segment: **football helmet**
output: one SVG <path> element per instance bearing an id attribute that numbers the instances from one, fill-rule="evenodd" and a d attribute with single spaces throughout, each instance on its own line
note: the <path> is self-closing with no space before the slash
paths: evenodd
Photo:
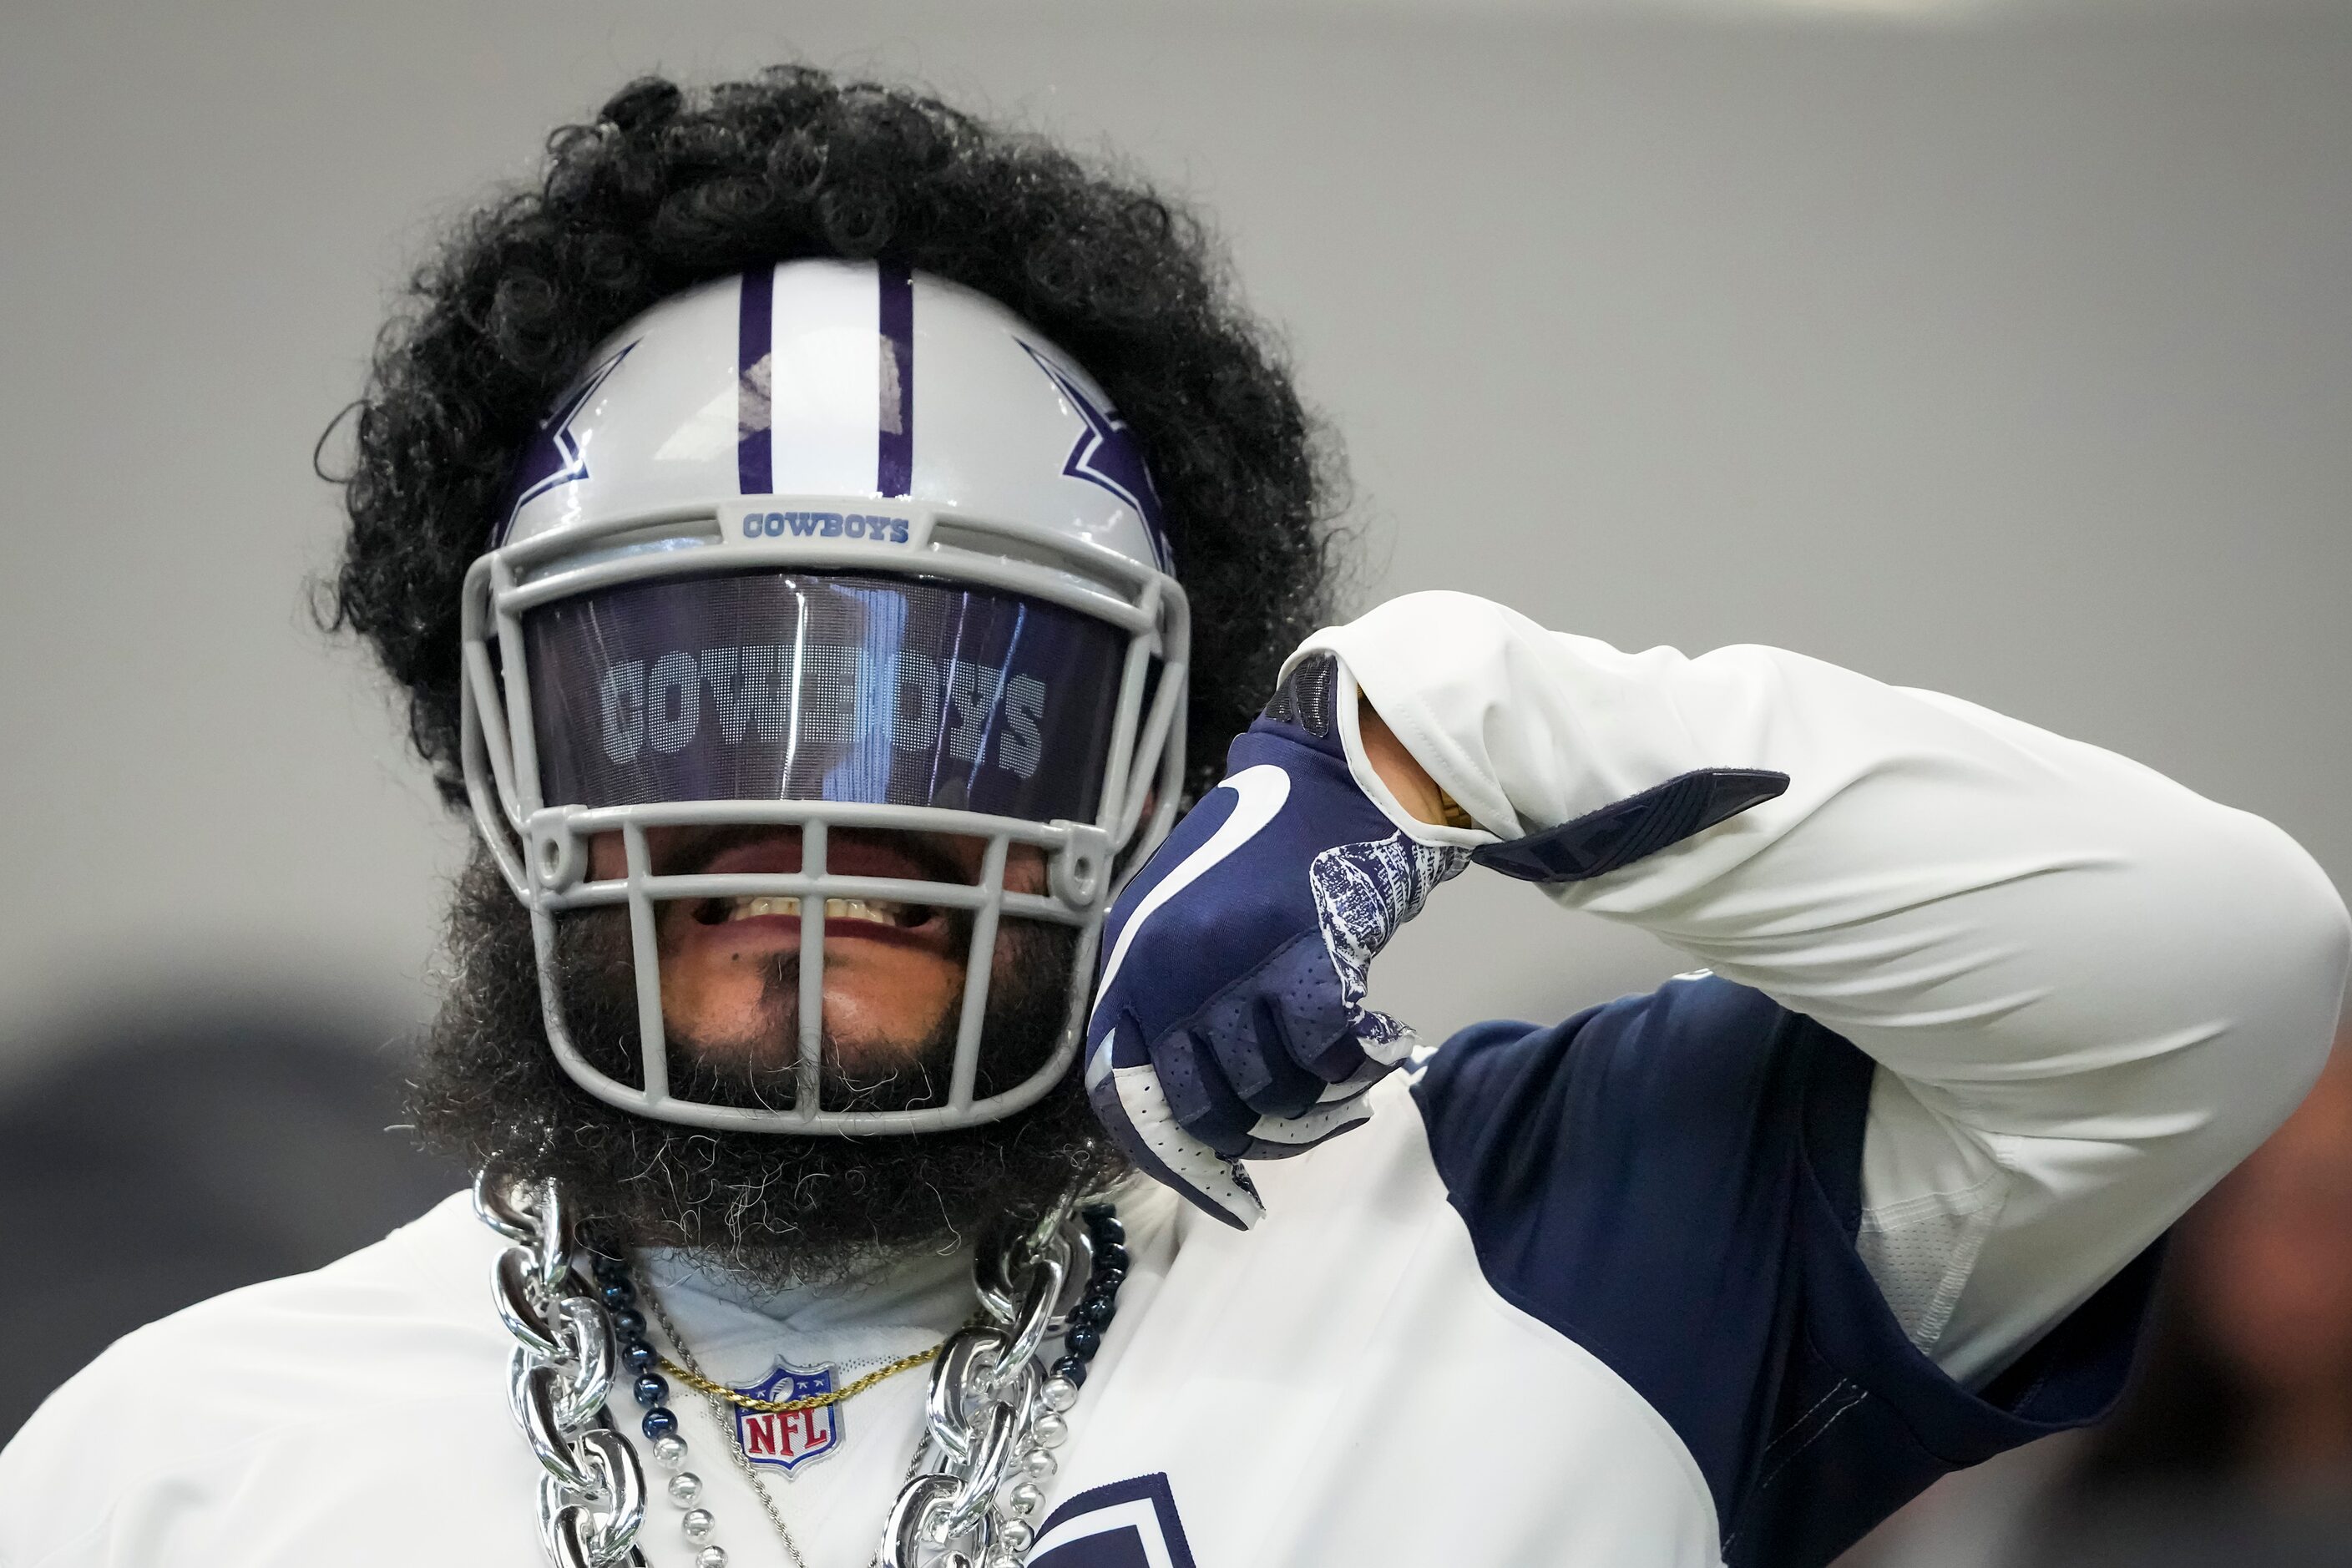
<path id="1" fill-rule="evenodd" d="M 1180 800 L 1188 618 L 1138 442 L 1087 372 L 1003 307 L 962 287 L 887 264 L 795 259 L 703 284 L 661 302 L 614 333 L 556 403 L 518 462 L 510 507 L 464 583 L 462 766 L 478 828 L 532 921 L 548 1040 L 568 1074 L 600 1100 L 661 1121 L 787 1133 L 904 1133 L 984 1123 L 1036 1101 L 1067 1071 L 1080 1042 L 1098 930 L 1117 878 L 1164 837 Z M 887 900 L 969 911 L 970 936 L 953 1069 L 940 1101 L 896 1110 L 821 1105 L 827 900 Z M 797 1048 L 790 1104 L 720 1104 L 673 1091 L 655 917 L 667 900 L 784 899 L 800 918 Z M 1076 928 L 1067 1018 L 1051 1058 L 1019 1082 L 980 1094 L 983 1018 L 1001 921 L 1011 918 Z M 639 1034 L 635 1082 L 592 1062 L 575 1043 L 554 957 L 558 915 L 615 904 L 628 910 Z M 828 831 L 965 835 L 985 845 L 976 883 L 839 874 L 827 867 Z M 801 863 L 792 873 L 658 874 L 646 848 L 650 828 L 798 828 Z M 1006 858 L 1020 845 L 1043 853 L 1045 891 L 1007 889 Z M 592 877 L 590 839 L 614 833 L 625 853 L 622 875 Z"/>

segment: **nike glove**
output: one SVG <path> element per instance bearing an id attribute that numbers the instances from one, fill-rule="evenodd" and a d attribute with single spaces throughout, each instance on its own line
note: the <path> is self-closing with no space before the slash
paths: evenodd
<path id="1" fill-rule="evenodd" d="M 1468 849 L 1419 844 L 1402 833 L 1352 780 L 1334 710 L 1344 687 L 1331 655 L 1304 660 L 1227 756 L 1228 776 L 1188 814 L 1118 899 L 1108 920 L 1097 995 L 1088 1028 L 1086 1081 L 1097 1116 L 1139 1165 L 1218 1218 L 1247 1229 L 1264 1212 L 1240 1161 L 1295 1155 L 1364 1121 L 1368 1088 L 1406 1059 L 1415 1038 L 1408 1027 L 1364 1005 L 1367 967 L 1397 929 L 1420 911 L 1431 890 L 1467 864 Z"/>

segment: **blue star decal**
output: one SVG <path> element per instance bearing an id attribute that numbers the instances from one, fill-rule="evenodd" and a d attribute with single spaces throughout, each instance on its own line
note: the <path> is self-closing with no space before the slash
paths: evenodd
<path id="1" fill-rule="evenodd" d="M 512 482 L 513 498 L 505 517 L 493 534 L 492 548 L 501 544 L 515 518 L 524 505 L 552 489 L 590 477 L 585 456 L 571 424 L 635 345 L 635 340 L 593 367 L 541 424 L 519 459 Z"/>
<path id="2" fill-rule="evenodd" d="M 1170 553 L 1161 529 L 1160 503 L 1140 449 L 1129 425 L 1111 409 L 1094 401 L 1071 375 L 1031 344 L 1023 342 L 1022 346 L 1079 415 L 1087 427 L 1065 461 L 1064 475 L 1097 485 L 1126 502 L 1141 518 L 1152 544 L 1155 558 L 1163 570 L 1170 568 Z"/>

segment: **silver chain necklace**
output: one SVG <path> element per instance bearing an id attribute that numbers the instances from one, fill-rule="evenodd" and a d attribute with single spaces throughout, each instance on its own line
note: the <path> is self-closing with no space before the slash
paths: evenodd
<path id="1" fill-rule="evenodd" d="M 1059 1468 L 1052 1450 L 1067 1438 L 1066 1414 L 1076 1402 L 1079 1385 L 1067 1376 L 1045 1376 L 1037 1355 L 1047 1336 L 1070 1328 L 1064 1283 L 1084 1278 L 1075 1264 L 1092 1256 L 1092 1242 L 1072 1217 L 1077 1195 L 1073 1190 L 1029 1233 L 996 1248 L 983 1247 L 974 1260 L 975 1289 L 991 1322 L 963 1328 L 949 1338 L 934 1363 L 926 1402 L 926 1429 L 911 1475 L 889 1511 L 874 1568 L 1016 1568 L 1035 1537 L 1030 1518 L 1043 1502 L 1043 1486 Z"/>
<path id="2" fill-rule="evenodd" d="M 612 1323 L 602 1303 L 582 1288 L 572 1269 L 572 1238 L 554 1183 L 512 1184 L 484 1172 L 474 1184 L 474 1204 L 479 1218 L 511 1243 L 493 1265 L 493 1298 L 500 1319 L 517 1343 L 509 1356 L 508 1384 L 510 1413 L 541 1465 L 537 1514 L 541 1546 L 553 1568 L 605 1568 L 637 1556 L 633 1548 L 646 1512 L 645 1473 L 634 1447 L 611 1424 L 605 1410 L 617 1360 Z"/>
<path id="3" fill-rule="evenodd" d="M 870 1568 L 1017 1568 L 1034 1539 L 1034 1523 L 1078 1394 L 1077 1376 L 1046 1375 L 1038 1356 L 1048 1335 L 1068 1333 L 1088 1271 L 1095 1244 L 1073 1216 L 1077 1194 L 1073 1190 L 1032 1230 L 975 1258 L 973 1284 L 988 1320 L 951 1334 L 932 1365 L 922 1433 Z M 474 1184 L 476 1213 L 510 1244 L 493 1267 L 493 1295 L 500 1319 L 517 1342 L 509 1362 L 509 1408 L 542 1468 L 537 1505 L 541 1543 L 553 1568 L 604 1568 L 645 1561 L 634 1547 L 646 1511 L 645 1475 L 633 1446 L 613 1426 L 605 1409 L 617 1362 L 612 1315 L 572 1268 L 573 1243 L 555 1183 L 519 1181 L 485 1170 Z M 752 1481 L 796 1564 L 803 1557 L 755 1476 Z M 672 1431 L 658 1441 L 666 1463 L 685 1450 Z M 721 1568 L 726 1555 L 706 1546 L 701 1554 Z"/>

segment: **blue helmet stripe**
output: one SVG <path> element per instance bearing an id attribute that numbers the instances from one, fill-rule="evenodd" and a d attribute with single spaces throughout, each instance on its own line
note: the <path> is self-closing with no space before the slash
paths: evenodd
<path id="1" fill-rule="evenodd" d="M 739 323 L 738 463 L 740 493 L 749 495 L 772 493 L 773 445 L 771 390 L 774 268 L 770 266 L 746 271 L 741 277 Z"/>
<path id="2" fill-rule="evenodd" d="M 885 262 L 878 265 L 879 329 L 883 350 L 879 395 L 877 491 L 884 497 L 902 497 L 910 494 L 912 461 L 912 287 L 910 271 L 904 265 Z"/>

